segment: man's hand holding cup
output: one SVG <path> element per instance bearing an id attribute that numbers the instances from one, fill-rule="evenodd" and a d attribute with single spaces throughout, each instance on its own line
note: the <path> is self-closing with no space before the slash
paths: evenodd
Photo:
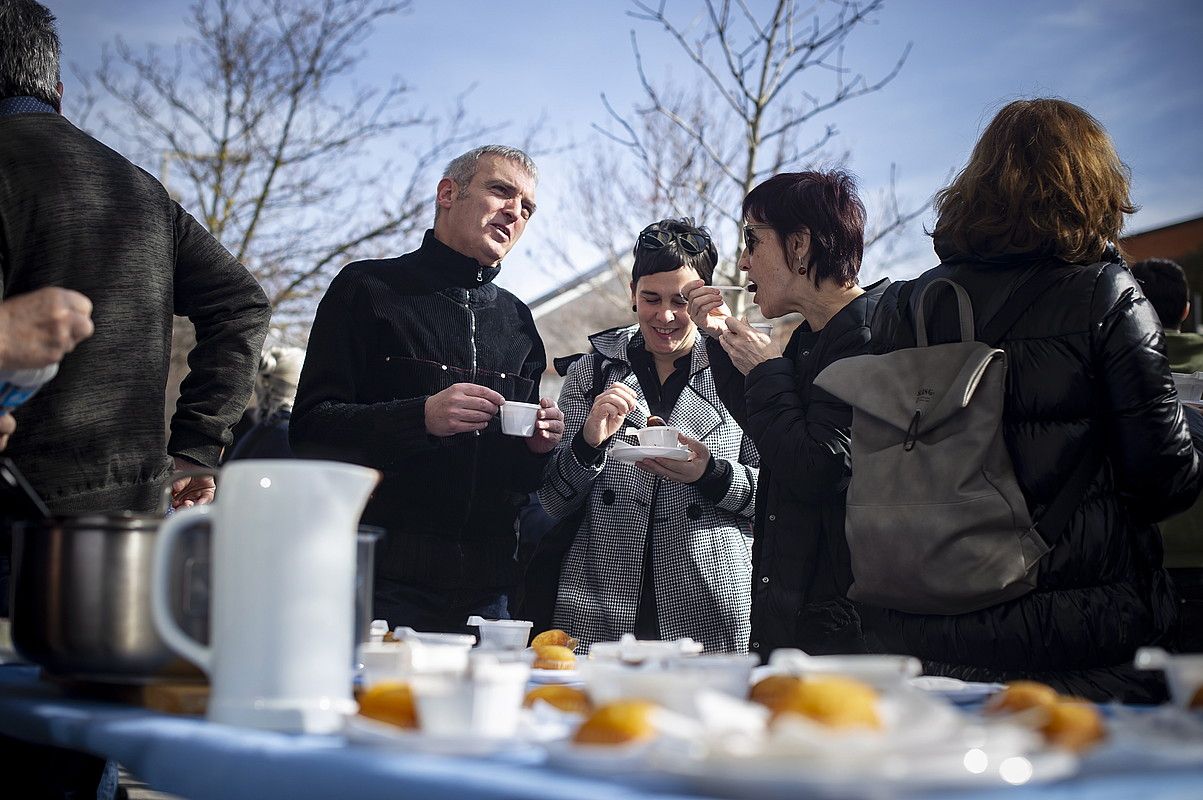
<path id="1" fill-rule="evenodd" d="M 457 383 L 427 398 L 425 405 L 425 424 L 428 434 L 439 437 L 449 437 L 457 434 L 483 430 L 498 413 L 505 400 L 501 394 L 486 387 L 470 383 Z"/>

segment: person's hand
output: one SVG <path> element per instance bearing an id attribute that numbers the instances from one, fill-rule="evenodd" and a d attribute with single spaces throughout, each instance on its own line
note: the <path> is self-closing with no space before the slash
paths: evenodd
<path id="1" fill-rule="evenodd" d="M 9 369 L 31 369 L 44 367 L 59 361 L 95 331 L 91 319 L 92 303 L 87 297 L 76 291 L 55 287 L 47 287 L 34 291 L 9 297 L 0 303 L 0 366 Z"/>
<path id="2" fill-rule="evenodd" d="M 541 455 L 550 452 L 558 445 L 562 438 L 564 430 L 564 416 L 562 411 L 552 399 L 544 397 L 540 399 L 540 408 L 537 414 L 534 434 L 526 439 L 527 446 L 533 453 Z"/>
<path id="3" fill-rule="evenodd" d="M 605 391 L 598 395 L 582 428 L 582 436 L 590 446 L 597 448 L 621 429 L 627 415 L 637 407 L 637 394 L 633 389 L 623 383 L 614 383 Z"/>
<path id="4" fill-rule="evenodd" d="M 704 473 L 711 455 L 707 447 L 700 441 L 678 432 L 678 441 L 691 451 L 689 460 L 681 461 L 664 458 L 644 459 L 635 462 L 636 466 L 648 472 L 679 483 L 687 484 L 696 482 Z"/>
<path id="5" fill-rule="evenodd" d="M 697 327 L 704 333 L 715 338 L 721 337 L 727 331 L 724 320 L 732 314 L 722 298 L 720 290 L 707 285 L 701 280 L 695 280 L 683 286 L 682 291 L 688 301 L 688 315 Z"/>
<path id="6" fill-rule="evenodd" d="M 425 405 L 425 426 L 428 433 L 434 436 L 443 437 L 485 429 L 504 403 L 504 397 L 499 393 L 486 387 L 470 383 L 457 383 L 438 393 L 427 398 Z"/>
<path id="7" fill-rule="evenodd" d="M 202 475 L 179 478 L 172 483 L 172 507 L 177 509 L 213 503 L 216 487 L 214 475 Z M 204 468 L 188 459 L 177 456 L 174 459 L 174 467 L 176 471 L 199 469 Z"/>
<path id="8" fill-rule="evenodd" d="M 0 451 L 3 451 L 7 446 L 9 438 L 15 431 L 16 427 L 15 418 L 9 413 L 0 415 Z"/>
<path id="9" fill-rule="evenodd" d="M 746 321 L 728 316 L 725 320 L 727 330 L 720 339 L 720 344 L 730 357 L 733 364 L 745 377 L 758 365 L 768 360 L 783 356 L 780 347 L 767 336 L 755 330 Z"/>

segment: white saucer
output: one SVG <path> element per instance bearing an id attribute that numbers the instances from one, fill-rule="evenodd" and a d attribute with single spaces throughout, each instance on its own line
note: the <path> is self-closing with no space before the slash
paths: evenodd
<path id="1" fill-rule="evenodd" d="M 531 670 L 530 683 L 537 684 L 564 684 L 581 683 L 582 679 L 577 669 L 565 670 L 559 670 L 535 668 Z"/>
<path id="2" fill-rule="evenodd" d="M 610 458 L 621 463 L 633 463 L 641 459 L 662 458 L 678 461 L 686 461 L 691 457 L 691 452 L 688 448 L 680 447 L 629 446 L 618 441 L 609 451 Z"/>

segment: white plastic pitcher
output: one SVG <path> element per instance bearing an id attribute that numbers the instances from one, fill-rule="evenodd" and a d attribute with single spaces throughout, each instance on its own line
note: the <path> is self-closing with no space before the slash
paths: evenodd
<path id="1" fill-rule="evenodd" d="M 344 716 L 357 710 L 352 696 L 357 524 L 367 500 L 380 475 L 373 469 L 330 461 L 280 460 L 234 461 L 220 470 L 216 503 L 184 509 L 162 522 L 156 544 L 151 588 L 152 614 L 156 628 L 166 644 L 209 674 L 211 686 L 207 717 L 214 722 L 264 729 L 325 734 L 341 729 Z M 171 555 L 181 532 L 197 524 L 208 528 L 211 536 L 210 646 L 201 645 L 177 627 L 170 610 Z"/>

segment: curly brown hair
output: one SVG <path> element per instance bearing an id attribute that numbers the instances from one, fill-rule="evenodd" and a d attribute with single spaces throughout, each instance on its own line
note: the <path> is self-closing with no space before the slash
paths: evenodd
<path id="1" fill-rule="evenodd" d="M 1055 256 L 1072 263 L 1098 261 L 1109 243 L 1117 240 L 1125 215 L 1136 211 L 1129 195 L 1129 168 L 1121 162 L 1108 134 L 1097 120 L 1078 105 L 1059 99 L 1032 99 L 1011 102 L 997 113 L 975 146 L 969 162 L 950 185 L 938 192 L 934 203 L 939 216 L 931 236 L 949 243 L 961 253 L 984 258 L 1015 253 L 1038 253 Z"/>

